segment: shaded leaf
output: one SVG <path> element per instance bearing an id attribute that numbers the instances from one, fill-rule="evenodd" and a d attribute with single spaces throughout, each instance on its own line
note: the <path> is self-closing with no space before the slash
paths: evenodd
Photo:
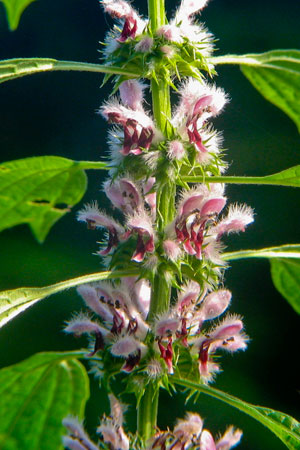
<path id="1" fill-rule="evenodd" d="M 229 55 L 212 58 L 213 64 L 240 64 L 242 72 L 259 92 L 269 101 L 284 111 L 296 124 L 300 132 L 300 50 L 275 50 L 260 54 L 234 55 Z"/>
<path id="2" fill-rule="evenodd" d="M 22 14 L 26 7 L 28 7 L 35 0 L 0 0 L 4 5 L 7 13 L 7 17 L 10 30 L 12 31 L 16 29 L 17 29 Z"/>
<path id="3" fill-rule="evenodd" d="M 296 312 L 300 314 L 300 244 L 289 244 L 281 246 L 267 248 L 256 250 L 243 250 L 232 252 L 223 253 L 223 258 L 228 261 L 247 258 L 266 258 L 270 259 L 271 269 L 271 274 L 274 285 L 281 294 L 290 304 Z"/>
<path id="4" fill-rule="evenodd" d="M 122 271 L 110 271 L 94 273 L 71 279 L 48 286 L 45 287 L 21 288 L 10 290 L 0 292 L 0 327 L 4 325 L 26 309 L 32 306 L 37 302 L 51 295 L 62 291 L 69 288 L 84 284 L 107 279 L 115 279 L 130 276 L 136 276 L 139 274 L 138 270 L 126 270 Z"/>
<path id="5" fill-rule="evenodd" d="M 243 401 L 231 395 L 205 385 L 196 383 L 191 381 L 174 377 L 170 377 L 170 382 L 177 384 L 192 390 L 194 392 L 200 392 L 220 400 L 234 407 L 255 419 L 265 426 L 271 431 L 291 450 L 300 450 L 300 424 L 293 417 L 271 409 L 253 405 Z"/>
<path id="6" fill-rule="evenodd" d="M 77 162 L 56 156 L 42 156 L 11 161 L 0 165 L 0 231 L 18 224 L 27 223 L 31 228 L 38 241 L 43 242 L 53 224 L 68 212 L 73 205 L 80 201 L 86 189 L 87 184 L 86 175 Z"/>
<path id="7" fill-rule="evenodd" d="M 292 259 L 275 259 L 270 261 L 271 265 L 271 274 L 274 285 L 281 294 L 290 304 L 297 313 L 300 314 L 300 260 Z"/>
<path id="8" fill-rule="evenodd" d="M 61 436 L 65 432 L 61 419 L 70 414 L 83 417 L 85 405 L 89 395 L 89 384 L 87 375 L 83 366 L 75 359 L 84 355 L 82 352 L 67 352 L 61 353 L 51 352 L 37 354 L 15 365 L 0 370 L 0 435 L 3 434 L 11 443 L 11 447 L 0 447 L 6 449 L 13 448 L 14 442 L 18 445 L 17 449 L 28 450 L 45 450 L 62 449 Z"/>
<path id="9" fill-rule="evenodd" d="M 116 74 L 123 75 L 128 78 L 137 78 L 139 74 L 129 72 L 125 69 L 119 67 L 79 62 L 67 61 L 59 61 L 55 59 L 47 58 L 20 58 L 18 59 L 9 59 L 0 61 L 0 83 L 36 73 L 52 71 L 83 71 L 99 73 Z"/>

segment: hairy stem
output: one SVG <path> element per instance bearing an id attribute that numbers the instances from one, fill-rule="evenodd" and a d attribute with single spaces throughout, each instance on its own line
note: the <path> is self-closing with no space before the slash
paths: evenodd
<path id="1" fill-rule="evenodd" d="M 151 437 L 155 432 L 157 421 L 157 416 L 159 392 L 152 384 L 148 384 L 138 406 L 138 431 L 141 438 L 145 441 Z M 157 126 L 167 138 L 168 136 L 168 120 L 171 115 L 170 90 L 165 80 L 157 78 L 159 81 L 151 80 L 152 103 L 154 119 Z M 170 289 L 163 274 L 155 276 L 152 291 L 149 318 L 151 320 L 158 314 L 168 309 L 170 298 Z M 168 183 L 159 187 L 159 195 L 157 195 L 157 209 L 158 213 L 157 227 L 160 232 L 170 219 L 170 210 L 174 211 L 174 206 L 168 209 L 167 205 L 174 203 L 174 196 L 170 199 L 170 188 L 172 191 L 172 186 Z M 151 30 L 154 35 L 156 30 L 166 23 L 164 0 L 148 0 L 148 8 Z M 175 183 L 173 189 L 175 191 Z"/>

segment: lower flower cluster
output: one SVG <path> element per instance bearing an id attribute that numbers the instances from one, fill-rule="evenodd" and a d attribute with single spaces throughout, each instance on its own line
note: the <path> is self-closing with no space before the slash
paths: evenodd
<path id="1" fill-rule="evenodd" d="M 214 439 L 211 433 L 203 427 L 203 421 L 199 415 L 195 413 L 187 413 L 185 419 L 178 420 L 173 430 L 163 431 L 157 430 L 156 435 L 146 443 L 146 450 L 153 450 L 157 449 L 166 450 L 229 450 L 235 446 L 240 442 L 242 435 L 241 431 L 230 426 L 221 437 Z M 104 416 L 101 421 L 97 431 L 100 436 L 99 444 L 94 444 L 86 433 L 82 425 L 78 419 L 73 417 L 68 417 L 64 419 L 63 423 L 69 434 L 63 437 L 63 443 L 65 447 L 71 450 L 100 450 L 100 448 L 104 448 L 112 450 L 127 450 L 132 449 L 139 450 L 140 448 L 136 437 L 126 435 L 123 428 L 123 410 L 122 406 L 114 396 L 110 394 L 109 398 L 111 411 L 109 416 Z"/>
<path id="2" fill-rule="evenodd" d="M 226 315 L 223 320 L 208 326 L 212 320 L 219 318 L 228 308 L 231 298 L 230 290 L 222 289 L 212 291 L 202 290 L 199 284 L 193 281 L 182 286 L 168 311 L 155 317 L 151 322 L 146 320 L 149 311 L 151 287 L 146 280 L 139 280 L 129 277 L 116 284 L 105 282 L 81 286 L 77 289 L 91 313 L 75 315 L 68 323 L 64 331 L 80 336 L 84 334 L 89 335 L 93 343 L 89 356 L 97 355 L 102 362 L 98 367 L 105 371 L 105 364 L 117 364 L 120 357 L 122 362 L 121 371 L 129 373 L 139 372 L 142 368 L 150 378 L 160 378 L 166 373 L 171 374 L 180 370 L 181 353 L 189 352 L 191 366 L 197 364 L 201 381 L 206 383 L 211 381 L 220 368 L 215 359 L 215 354 L 219 349 L 231 352 L 246 349 L 247 337 L 244 332 L 242 319 L 234 315 Z"/>

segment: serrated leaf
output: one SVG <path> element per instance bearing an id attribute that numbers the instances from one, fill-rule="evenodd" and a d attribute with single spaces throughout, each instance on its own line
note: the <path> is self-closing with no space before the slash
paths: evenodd
<path id="1" fill-rule="evenodd" d="M 36 73 L 52 71 L 84 71 L 98 73 L 104 73 L 112 75 L 116 74 L 123 75 L 129 78 L 136 78 L 138 73 L 132 73 L 127 70 L 120 67 L 79 62 L 69 61 L 61 61 L 50 58 L 19 58 L 17 59 L 0 60 L 0 83 Z"/>
<path id="2" fill-rule="evenodd" d="M 73 205 L 80 201 L 86 189 L 87 183 L 86 176 L 79 163 L 64 158 L 53 156 L 44 156 L 22 159 L 0 164 L 0 231 L 18 224 L 27 223 L 40 243 L 43 242 L 53 224 L 68 212 Z"/>
<path id="3" fill-rule="evenodd" d="M 271 431 L 291 450 L 300 450 L 300 423 L 292 417 L 288 415 L 271 409 L 253 405 L 243 401 L 231 395 L 211 387 L 175 377 L 170 377 L 170 382 L 198 392 L 203 393 L 220 400 L 234 407 L 255 419 L 265 426 Z"/>
<path id="4" fill-rule="evenodd" d="M 61 420 L 69 414 L 83 417 L 85 405 L 89 395 L 89 384 L 87 375 L 83 366 L 75 359 L 84 355 L 82 352 L 68 352 L 60 353 L 52 352 L 37 354 L 18 364 L 0 370 L 0 436 L 3 435 L 3 439 L 0 443 L 0 450 L 14 449 L 16 443 L 18 449 L 27 450 L 50 450 L 62 448 L 61 437 L 65 431 Z M 6 446 L 4 438 L 9 442 L 11 446 Z"/>
<path id="5" fill-rule="evenodd" d="M 230 55 L 212 58 L 213 64 L 240 64 L 242 72 L 259 92 L 269 101 L 284 111 L 296 124 L 300 133 L 300 50 L 288 49 L 290 50 L 275 50 L 260 54 L 234 55 Z"/>
<path id="6" fill-rule="evenodd" d="M 139 274 L 138 270 L 126 270 L 122 271 L 108 271 L 95 273 L 71 279 L 48 286 L 43 287 L 23 288 L 19 288 L 11 290 L 1 291 L 0 294 L 0 328 L 19 314 L 35 304 L 37 302 L 49 296 L 67 289 L 84 284 L 109 279 L 116 279 L 129 276 L 136 276 Z"/>
<path id="7" fill-rule="evenodd" d="M 289 303 L 298 314 L 300 314 L 300 260 L 292 259 L 273 259 L 275 260 L 270 260 L 272 281 L 277 289 L 281 294 Z"/>
<path id="8" fill-rule="evenodd" d="M 4 5 L 6 9 L 8 22 L 10 30 L 12 31 L 16 29 L 18 27 L 21 16 L 23 12 L 34 0 L 0 0 Z"/>

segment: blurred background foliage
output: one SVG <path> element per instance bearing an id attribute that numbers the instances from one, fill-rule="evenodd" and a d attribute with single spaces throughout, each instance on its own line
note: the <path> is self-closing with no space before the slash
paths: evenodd
<path id="1" fill-rule="evenodd" d="M 110 85 L 100 90 L 102 76 L 86 73 L 44 73 L 0 85 L 0 145 L 2 162 L 30 156 L 57 155 L 76 159 L 97 160 L 106 156 L 106 124 L 96 112 L 109 93 Z M 251 260 L 233 261 L 226 274 L 226 286 L 234 292 L 231 311 L 243 315 L 251 340 L 245 353 L 222 357 L 223 372 L 217 378 L 215 386 L 249 402 L 280 410 L 299 418 L 299 371 L 296 367 L 299 356 L 298 317 L 273 286 L 270 278 L 268 260 Z M 299 164 L 300 149 L 299 136 L 291 120 L 259 95 L 242 75 L 237 66 L 217 68 L 219 76 L 215 81 L 227 91 L 231 100 L 225 111 L 215 122 L 216 129 L 224 130 L 229 175 L 266 175 Z M 26 9 L 15 33 L 8 30 L 3 6 L 0 2 L 0 59 L 19 57 L 51 57 L 59 59 L 98 63 L 100 43 L 113 21 L 103 14 L 97 0 L 37 0 Z M 42 246 L 38 244 L 24 225 L 0 233 L 0 290 L 25 286 L 41 286 L 102 269 L 101 262 L 94 254 L 100 236 L 76 222 L 75 207 L 70 214 L 55 225 Z M 300 4 L 299 0 L 258 0 L 252 1 L 212 0 L 204 11 L 201 18 L 216 37 L 217 54 L 260 52 L 278 48 L 299 48 L 300 38 L 299 26 Z M 83 308 L 75 289 L 45 300 L 18 317 L 0 331 L 0 367 L 13 364 L 39 351 L 76 349 L 85 345 L 84 339 L 77 341 L 62 332 L 63 324 L 75 310 Z M 300 242 L 299 211 L 299 191 L 293 188 L 228 186 L 227 194 L 231 202 L 245 202 L 255 208 L 256 220 L 244 234 L 227 238 L 228 250 L 263 247 Z M 268 431 L 248 417 L 214 400 L 201 395 L 196 404 L 189 402 L 187 410 L 200 412 L 213 433 L 222 432 L 227 425 L 234 424 L 245 431 L 240 449 L 284 449 L 284 445 Z M 184 395 L 172 397 L 162 392 L 159 425 L 163 427 L 171 426 L 175 419 L 184 415 Z M 99 416 L 107 409 L 107 400 L 93 380 L 91 397 L 87 410 L 87 424 L 90 430 L 97 425 Z M 102 173 L 89 171 L 89 186 L 84 202 L 97 199 L 102 206 L 105 201 L 101 193 Z M 132 430 L 135 425 L 135 411 L 131 406 L 127 418 Z M 134 4 L 146 15 L 146 0 Z M 176 8 L 172 0 L 167 1 L 168 12 Z"/>

